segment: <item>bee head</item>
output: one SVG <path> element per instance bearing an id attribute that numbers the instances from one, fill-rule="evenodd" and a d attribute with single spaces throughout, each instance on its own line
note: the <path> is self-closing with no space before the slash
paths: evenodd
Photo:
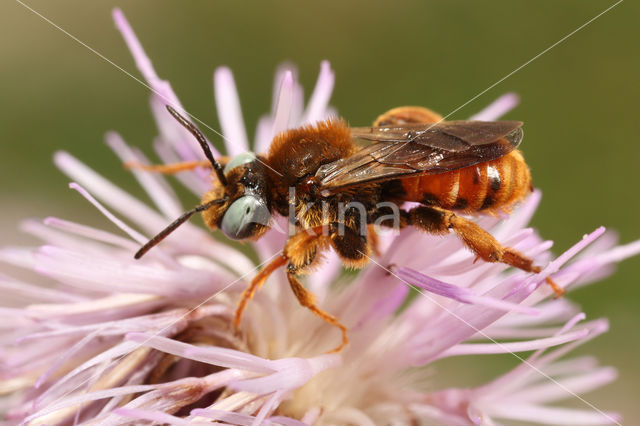
<path id="1" fill-rule="evenodd" d="M 270 212 L 267 196 L 266 173 L 264 162 L 260 160 L 252 153 L 245 153 L 237 156 L 230 160 L 224 168 L 213 156 L 207 140 L 196 126 L 167 104 L 167 111 L 196 138 L 218 179 L 214 184 L 212 190 L 205 194 L 201 204 L 183 214 L 140 248 L 134 257 L 138 260 L 149 250 L 163 240 L 195 213 L 202 212 L 206 224 L 212 229 L 220 228 L 230 239 L 240 240 L 250 238 L 256 239 L 266 232 L 270 218 Z"/>
<path id="2" fill-rule="evenodd" d="M 206 194 L 202 201 L 203 205 L 213 200 L 226 198 L 225 203 L 213 205 L 202 213 L 205 223 L 212 229 L 219 228 L 228 238 L 236 240 L 257 239 L 267 231 L 271 216 L 267 196 L 266 170 L 263 162 L 258 159 L 255 154 L 248 152 L 232 158 L 223 169 L 226 185 L 219 180 L 211 191 Z"/>

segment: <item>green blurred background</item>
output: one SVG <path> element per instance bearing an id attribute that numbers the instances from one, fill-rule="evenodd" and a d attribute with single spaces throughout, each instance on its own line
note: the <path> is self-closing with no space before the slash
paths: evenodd
<path id="1" fill-rule="evenodd" d="M 332 103 L 353 125 L 365 125 L 384 110 L 406 104 L 424 105 L 447 114 L 613 4 L 609 1 L 378 2 L 365 1 L 279 2 L 57 1 L 31 0 L 27 4 L 125 69 L 139 77 L 124 42 L 111 21 L 112 7 L 122 7 L 161 77 L 169 79 L 187 110 L 217 129 L 212 90 L 212 71 L 223 64 L 233 69 L 250 134 L 259 116 L 269 109 L 273 72 L 283 60 L 295 63 L 308 94 L 314 85 L 321 59 L 329 59 L 337 77 Z M 638 103 L 640 99 L 639 2 L 625 1 L 456 113 L 452 118 L 465 119 L 508 90 L 521 95 L 521 105 L 506 117 L 525 121 L 526 134 L 523 149 L 544 199 L 533 221 L 544 237 L 555 240 L 557 254 L 600 225 L 619 231 L 623 243 L 640 238 L 640 201 L 637 196 L 640 123 Z M 140 197 L 147 199 L 103 142 L 104 132 L 117 129 L 128 142 L 150 152 L 150 141 L 157 134 L 148 107 L 149 91 L 18 3 L 6 0 L 0 4 L 0 53 L 1 123 L 0 188 L 2 245 L 36 242 L 16 230 L 21 218 L 55 215 L 104 227 L 106 222 L 89 204 L 67 188 L 68 180 L 52 166 L 53 151 L 65 149 Z M 600 408 L 623 411 L 628 425 L 640 420 L 638 342 L 640 261 L 632 258 L 621 265 L 616 275 L 599 284 L 571 293 L 568 297 L 582 305 L 590 318 L 609 316 L 613 330 L 577 351 L 596 354 L 602 363 L 619 367 L 620 380 L 585 397 Z M 479 371 L 476 365 L 462 362 L 441 367 L 459 371 L 459 385 L 482 382 L 515 364 L 513 357 L 494 357 Z M 585 407 L 580 401 L 572 400 L 574 407 Z"/>

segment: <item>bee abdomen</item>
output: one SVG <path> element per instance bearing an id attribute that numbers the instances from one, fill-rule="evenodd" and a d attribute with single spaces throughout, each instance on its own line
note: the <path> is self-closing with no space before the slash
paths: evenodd
<path id="1" fill-rule="evenodd" d="M 433 175 L 427 175 L 402 180 L 403 186 L 406 192 L 406 200 L 418 202 L 428 205 L 434 205 L 442 208 L 470 213 L 477 212 L 494 213 L 500 209 L 507 210 L 515 203 L 524 198 L 531 190 L 531 179 L 529 170 L 520 152 L 516 150 L 501 158 L 445 173 Z"/>

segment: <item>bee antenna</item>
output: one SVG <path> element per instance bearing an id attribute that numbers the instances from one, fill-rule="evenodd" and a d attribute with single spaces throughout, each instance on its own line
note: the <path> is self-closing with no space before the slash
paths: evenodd
<path id="1" fill-rule="evenodd" d="M 139 259 L 153 247 L 163 240 L 182 224 L 190 218 L 194 214 L 206 210 L 214 205 L 223 203 L 228 199 L 225 197 L 220 199 L 216 199 L 195 207 L 195 208 L 183 214 L 155 236 L 139 249 L 134 256 L 135 259 Z"/>
<path id="2" fill-rule="evenodd" d="M 171 115 L 195 137 L 199 143 L 206 157 L 210 162 L 218 177 L 223 186 L 227 187 L 227 181 L 225 175 L 224 175 L 222 166 L 214 158 L 205 136 L 202 133 L 193 123 L 188 120 L 169 105 L 166 105 L 166 108 Z"/>

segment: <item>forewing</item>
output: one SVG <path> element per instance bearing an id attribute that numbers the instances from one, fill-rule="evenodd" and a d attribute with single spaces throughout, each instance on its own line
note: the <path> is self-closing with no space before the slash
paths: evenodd
<path id="1" fill-rule="evenodd" d="M 474 121 L 453 121 L 434 124 L 414 124 L 399 126 L 351 128 L 352 138 L 375 141 L 351 156 L 322 166 L 315 174 L 323 191 L 331 191 L 343 187 L 422 174 L 437 174 L 500 158 L 513 150 L 520 144 L 523 134 L 521 127 L 522 123 L 513 121 L 490 122 Z"/>

